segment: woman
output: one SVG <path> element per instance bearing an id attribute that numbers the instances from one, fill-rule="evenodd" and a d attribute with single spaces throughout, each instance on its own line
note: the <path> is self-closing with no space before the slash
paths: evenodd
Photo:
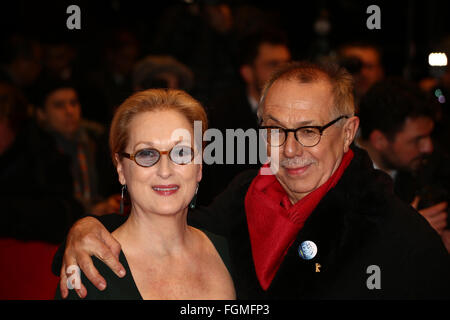
<path id="1" fill-rule="evenodd" d="M 82 282 L 88 285 L 86 299 L 235 299 L 235 292 L 231 277 L 222 259 L 226 254 L 220 238 L 187 225 L 188 207 L 195 195 L 202 176 L 202 166 L 200 161 L 194 161 L 194 157 L 201 156 L 201 147 L 193 143 L 193 124 L 195 120 L 202 121 L 204 131 L 207 121 L 206 114 L 202 106 L 185 92 L 178 90 L 152 89 L 134 94 L 118 108 L 113 119 L 110 132 L 110 147 L 120 182 L 127 189 L 131 202 L 131 212 L 126 222 L 112 233 L 122 247 L 119 259 L 126 269 L 125 278 L 119 278 L 97 258 L 95 264 L 105 277 L 108 285 L 104 291 L 100 291 L 82 276 Z M 70 290 L 69 298 L 79 298 L 74 290 Z"/>

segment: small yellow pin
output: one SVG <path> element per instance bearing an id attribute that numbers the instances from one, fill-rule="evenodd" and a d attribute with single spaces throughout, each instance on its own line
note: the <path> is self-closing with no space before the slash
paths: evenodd
<path id="1" fill-rule="evenodd" d="M 315 271 L 316 273 L 320 272 L 321 264 L 317 263 L 315 265 Z"/>

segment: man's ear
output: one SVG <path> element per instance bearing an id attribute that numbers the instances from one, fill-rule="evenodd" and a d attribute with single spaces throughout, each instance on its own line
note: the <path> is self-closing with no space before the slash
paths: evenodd
<path id="1" fill-rule="evenodd" d="M 253 83 L 253 71 L 251 66 L 247 64 L 240 66 L 240 72 L 241 76 L 247 84 L 248 83 Z"/>
<path id="2" fill-rule="evenodd" d="M 126 185 L 126 180 L 123 171 L 123 167 L 122 163 L 118 154 L 117 153 L 113 156 L 115 156 L 116 164 L 117 162 L 116 169 L 118 174 L 118 178 L 121 185 Z"/>
<path id="3" fill-rule="evenodd" d="M 36 113 L 36 117 L 38 122 L 41 123 L 45 122 L 46 120 L 46 115 L 44 111 L 40 108 L 37 108 L 35 109 Z"/>
<path id="4" fill-rule="evenodd" d="M 358 129 L 359 127 L 359 119 L 357 116 L 353 116 L 347 120 L 344 126 L 344 153 L 348 151 L 351 144 L 354 140 Z"/>
<path id="5" fill-rule="evenodd" d="M 389 141 L 385 134 L 379 130 L 375 129 L 370 133 L 369 138 L 368 140 L 375 150 L 380 151 L 384 150 L 389 144 Z"/>

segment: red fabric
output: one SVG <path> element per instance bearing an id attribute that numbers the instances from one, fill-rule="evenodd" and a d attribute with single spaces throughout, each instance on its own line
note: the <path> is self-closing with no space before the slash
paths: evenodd
<path id="1" fill-rule="evenodd" d="M 58 246 L 42 242 L 25 242 L 12 239 L 0 239 L 0 300 L 40 300 L 53 299 L 55 295 L 56 289 L 60 278 L 52 274 L 51 269 L 51 263 Z"/>
<path id="2" fill-rule="evenodd" d="M 285 255 L 309 216 L 326 193 L 336 185 L 345 170 L 353 158 L 353 153 L 350 149 L 343 157 L 341 164 L 332 176 L 321 186 L 303 198 L 293 206 L 290 201 L 286 192 L 274 175 L 258 175 L 252 182 L 245 198 L 245 205 L 253 258 L 258 279 L 263 289 L 267 290 L 283 260 Z M 266 163 L 265 167 L 270 166 Z"/>

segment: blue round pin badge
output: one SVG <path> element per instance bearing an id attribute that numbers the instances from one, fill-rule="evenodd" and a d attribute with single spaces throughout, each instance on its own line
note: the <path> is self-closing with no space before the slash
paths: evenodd
<path id="1" fill-rule="evenodd" d="M 299 245 L 298 250 L 300 257 L 301 257 L 306 260 L 310 260 L 314 258 L 318 252 L 317 245 L 312 241 L 311 241 L 308 240 L 303 242 Z"/>

